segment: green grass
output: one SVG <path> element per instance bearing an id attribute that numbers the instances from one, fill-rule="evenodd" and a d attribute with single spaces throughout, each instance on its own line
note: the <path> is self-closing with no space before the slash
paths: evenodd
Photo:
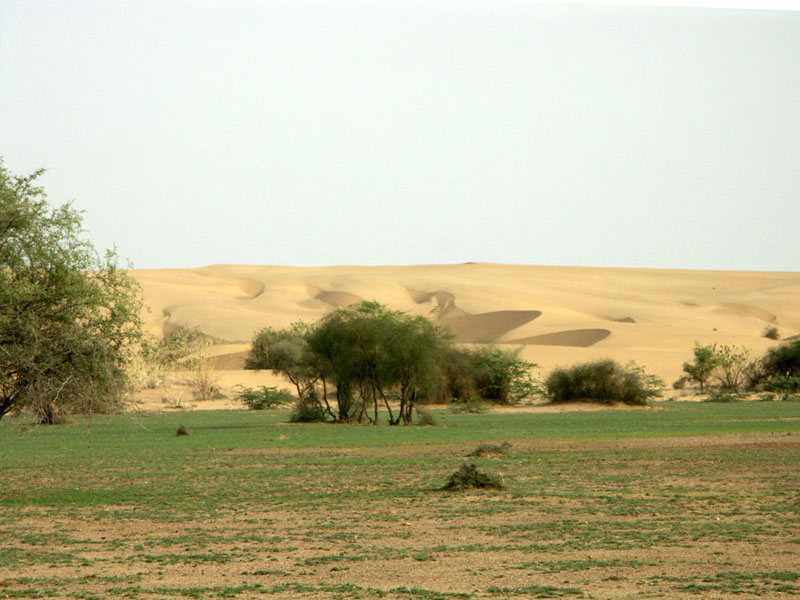
<path id="1" fill-rule="evenodd" d="M 286 423 L 287 411 L 231 411 L 104 416 L 56 427 L 33 427 L 19 419 L 0 420 L 0 597 L 194 598 L 253 597 L 395 598 L 602 597 L 613 587 L 617 598 L 787 596 L 798 593 L 800 553 L 800 403 L 664 403 L 651 410 L 529 414 L 453 414 L 438 410 L 436 428 Z M 443 492 L 440 488 L 476 445 L 512 441 L 507 453 L 474 458 L 478 467 L 503 476 L 506 490 Z M 185 425 L 192 435 L 176 437 L 177 426 Z"/>

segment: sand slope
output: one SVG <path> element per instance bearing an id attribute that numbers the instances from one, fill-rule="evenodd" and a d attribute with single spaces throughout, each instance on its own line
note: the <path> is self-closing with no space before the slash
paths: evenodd
<path id="1" fill-rule="evenodd" d="M 606 356 L 622 361 L 634 360 L 670 382 L 679 377 L 682 362 L 690 357 L 694 343 L 742 344 L 759 354 L 776 343 L 761 337 L 765 326 L 775 325 L 783 338 L 800 334 L 800 273 L 695 271 L 522 266 L 471 263 L 467 264 L 393 267 L 296 267 L 217 265 L 198 269 L 134 270 L 131 274 L 140 282 L 149 311 L 144 316 L 148 331 L 159 334 L 183 325 L 196 326 L 219 342 L 215 350 L 229 370 L 241 365 L 253 333 L 266 326 L 283 327 L 298 319 L 315 322 L 333 308 L 362 300 L 375 300 L 396 309 L 427 316 L 448 327 L 461 342 L 523 345 L 523 355 L 545 369 Z"/>

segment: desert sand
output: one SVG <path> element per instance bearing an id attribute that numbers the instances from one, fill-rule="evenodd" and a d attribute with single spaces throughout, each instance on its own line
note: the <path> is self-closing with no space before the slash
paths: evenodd
<path id="1" fill-rule="evenodd" d="M 694 344 L 733 344 L 747 347 L 757 356 L 778 342 L 762 337 L 765 327 L 776 326 L 782 339 L 800 334 L 800 272 L 746 272 L 527 266 L 469 263 L 444 265 L 367 267 L 359 266 L 313 267 L 217 265 L 195 269 L 134 270 L 130 272 L 141 285 L 147 310 L 144 316 L 147 331 L 161 335 L 179 326 L 197 327 L 216 342 L 213 348 L 226 386 L 255 384 L 254 374 L 241 371 L 252 335 L 265 326 L 282 328 L 297 320 L 314 322 L 336 307 L 363 300 L 374 300 L 397 310 L 424 315 L 449 328 L 459 342 L 499 344 L 522 348 L 522 356 L 541 367 L 537 375 L 544 377 L 551 368 L 607 357 L 626 363 L 631 360 L 670 383 L 680 376 L 682 363 L 691 357 Z M 264 374 L 266 384 L 281 382 Z"/>

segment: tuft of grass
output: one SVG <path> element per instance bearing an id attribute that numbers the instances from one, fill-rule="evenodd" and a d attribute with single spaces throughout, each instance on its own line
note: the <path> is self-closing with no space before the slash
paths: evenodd
<path id="1" fill-rule="evenodd" d="M 473 463 L 465 462 L 452 474 L 442 489 L 447 490 L 483 489 L 483 488 L 496 489 L 505 489 L 501 476 L 480 471 Z"/>
<path id="2" fill-rule="evenodd" d="M 181 424 L 178 428 L 176 434 L 178 436 L 186 436 L 190 435 L 190 433 L 188 429 L 185 425 Z"/>
<path id="3" fill-rule="evenodd" d="M 450 410 L 451 412 L 456 413 L 481 414 L 486 412 L 487 408 L 483 402 L 476 398 L 471 398 L 462 402 L 455 399 L 451 399 Z"/>

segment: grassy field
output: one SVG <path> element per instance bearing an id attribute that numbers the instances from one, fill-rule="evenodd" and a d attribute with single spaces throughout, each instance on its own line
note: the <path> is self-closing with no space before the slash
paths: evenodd
<path id="1" fill-rule="evenodd" d="M 67 426 L 32 427 L 17 419 L 0 421 L 0 598 L 564 598 L 780 598 L 800 595 L 800 403 L 661 404 L 652 409 L 532 414 L 437 414 L 438 427 L 408 427 L 287 424 L 285 412 L 235 411 L 124 415 L 94 418 Z M 508 453 L 472 459 L 480 469 L 503 476 L 505 490 L 446 492 L 439 489 L 479 443 L 510 441 Z M 188 428 L 190 436 L 176 436 L 180 424 Z"/>

